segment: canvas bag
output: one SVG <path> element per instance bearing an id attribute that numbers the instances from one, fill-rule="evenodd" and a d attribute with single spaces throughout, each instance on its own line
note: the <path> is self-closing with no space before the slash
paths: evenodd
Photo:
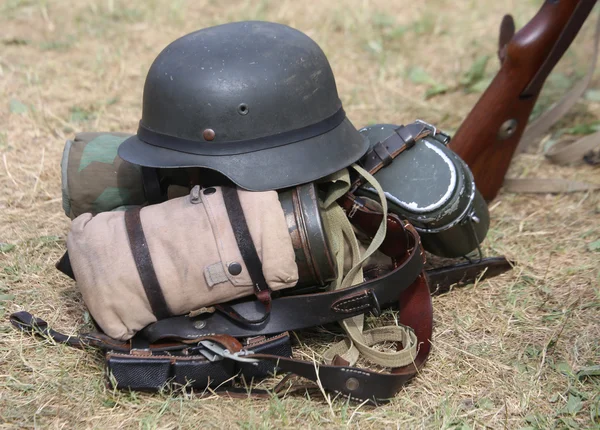
<path id="1" fill-rule="evenodd" d="M 205 307 L 253 294 L 253 282 L 239 250 L 223 196 L 223 187 L 212 187 L 202 191 L 195 186 L 190 195 L 142 208 L 138 214 L 147 244 L 148 252 L 170 315 L 181 315 Z M 78 287 L 91 314 L 101 328 L 108 336 L 121 340 L 128 340 L 139 330 L 158 319 L 153 310 L 136 265 L 130 244 L 131 240 L 126 228 L 126 212 L 106 212 L 93 216 L 87 212 L 73 220 L 67 241 L 67 246 Z M 298 272 L 291 240 L 282 208 L 275 191 L 257 192 L 236 190 L 252 240 L 262 264 L 262 272 L 269 287 L 273 290 L 293 287 L 298 282 Z M 241 265 L 241 271 L 230 271 L 231 264 Z"/>

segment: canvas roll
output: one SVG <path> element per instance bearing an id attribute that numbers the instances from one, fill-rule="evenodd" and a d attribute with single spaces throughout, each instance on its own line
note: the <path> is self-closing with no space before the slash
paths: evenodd
<path id="1" fill-rule="evenodd" d="M 180 315 L 205 307 L 253 294 L 253 283 L 237 243 L 224 200 L 222 187 L 213 187 L 203 190 L 196 187 L 190 195 L 170 200 L 160 204 L 143 207 L 138 214 L 151 263 L 170 315 Z M 106 334 L 116 339 L 127 340 L 145 326 L 157 320 L 142 281 L 144 274 L 139 273 L 125 219 L 127 211 L 82 214 L 73 221 L 67 240 L 67 247 L 78 287 L 92 316 Z M 294 250 L 283 210 L 275 191 L 251 192 L 237 189 L 237 193 L 254 246 L 261 261 L 263 274 L 268 285 L 273 291 L 294 287 L 298 281 L 298 270 Z"/>

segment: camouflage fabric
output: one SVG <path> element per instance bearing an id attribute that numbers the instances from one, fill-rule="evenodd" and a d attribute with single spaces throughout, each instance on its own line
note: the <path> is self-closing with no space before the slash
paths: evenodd
<path id="1" fill-rule="evenodd" d="M 61 163 L 63 209 L 68 217 L 73 219 L 84 213 L 96 214 L 102 212 L 111 211 L 121 207 L 145 204 L 145 199 L 141 168 L 123 160 L 117 156 L 118 146 L 131 135 L 123 133 L 87 133 L 78 133 L 74 140 L 66 142 Z"/>

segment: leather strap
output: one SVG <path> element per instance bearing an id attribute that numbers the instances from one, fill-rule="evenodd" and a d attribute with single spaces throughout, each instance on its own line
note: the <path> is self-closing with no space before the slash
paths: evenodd
<path id="1" fill-rule="evenodd" d="M 303 361 L 285 357 L 277 357 L 258 354 L 251 356 L 255 358 L 273 361 L 277 360 L 280 371 L 292 373 L 313 381 L 317 381 L 325 390 L 358 400 L 368 400 L 376 402 L 393 398 L 400 390 L 404 384 L 414 377 L 426 362 L 431 348 L 432 326 L 432 307 L 426 275 L 422 275 L 407 289 L 403 292 L 400 298 L 401 303 L 399 315 L 399 323 L 412 327 L 416 333 L 419 350 L 413 363 L 406 366 L 392 369 L 390 373 L 377 372 L 372 370 L 347 366 L 325 365 L 319 365 L 312 361 Z"/>
<path id="2" fill-rule="evenodd" d="M 554 67 L 561 58 L 576 36 L 590 13 L 597 0 L 579 0 L 556 42 L 547 56 L 544 62 L 521 94 L 521 97 L 525 98 L 539 93 L 546 79 Z M 559 3 L 554 0 L 548 0 L 548 3 Z"/>
<path id="3" fill-rule="evenodd" d="M 381 221 L 382 214 L 377 208 L 371 207 L 365 199 L 347 193 L 338 200 L 338 202 L 345 212 L 351 223 L 365 233 L 372 239 L 373 235 Z M 393 262 L 395 262 L 406 254 L 409 241 L 409 235 L 405 228 L 405 225 L 397 215 L 388 212 L 387 219 L 387 228 L 389 232 L 386 236 L 379 249 L 386 255 L 392 258 Z"/>
<path id="4" fill-rule="evenodd" d="M 305 328 L 334 322 L 357 315 L 369 312 L 377 313 L 384 307 L 396 302 L 399 294 L 410 286 L 420 273 L 423 267 L 422 249 L 411 235 L 413 247 L 409 250 L 408 257 L 395 269 L 383 276 L 343 290 L 277 298 L 273 300 L 270 317 L 260 325 L 240 325 L 220 313 L 205 314 L 197 317 L 179 316 L 166 319 L 151 324 L 143 330 L 145 336 L 152 342 L 167 339 L 193 339 L 211 333 L 222 333 L 237 337 L 244 337 L 271 334 Z M 262 304 L 255 300 L 230 305 L 241 315 L 261 315 Z"/>
<path id="5" fill-rule="evenodd" d="M 462 286 L 494 277 L 502 274 L 512 269 L 514 263 L 508 260 L 504 257 L 489 257 L 474 262 L 470 262 L 430 269 L 426 271 L 429 281 L 432 295 L 438 295 L 450 291 L 453 286 Z"/>
<path id="6" fill-rule="evenodd" d="M 169 317 L 171 315 L 157 277 L 143 229 L 140 217 L 141 207 L 126 210 L 124 216 L 125 225 L 132 254 L 139 276 L 154 315 L 159 320 Z"/>
<path id="7" fill-rule="evenodd" d="M 593 77 L 597 62 L 600 48 L 600 17 L 597 18 L 594 40 L 594 50 L 590 58 L 590 63 L 586 75 L 579 80 L 552 108 L 542 114 L 527 127 L 517 148 L 516 153 L 524 152 L 534 141 L 540 138 L 558 121 L 578 102 L 589 86 Z"/>
<path id="8" fill-rule="evenodd" d="M 382 168 L 388 166 L 400 153 L 411 148 L 420 139 L 432 133 L 426 125 L 416 122 L 405 126 L 403 125 L 394 130 L 394 133 L 382 141 L 377 143 L 361 158 L 360 163 L 372 176 Z M 359 186 L 362 182 L 361 177 L 353 184 L 353 188 Z"/>
<path id="9" fill-rule="evenodd" d="M 262 270 L 262 264 L 251 236 L 236 188 L 230 187 L 222 187 L 222 193 L 224 202 L 226 209 L 240 253 L 253 283 L 254 293 L 260 302 L 264 305 L 265 309 L 263 315 L 258 318 L 252 319 L 243 316 L 232 307 L 227 305 L 216 305 L 215 308 L 223 312 L 231 318 L 238 322 L 248 325 L 259 324 L 265 321 L 268 317 L 271 310 L 271 290 L 267 283 Z"/>
<path id="10" fill-rule="evenodd" d="M 268 362 L 277 367 L 279 372 L 291 373 L 315 382 L 328 391 L 359 400 L 380 401 L 394 397 L 404 384 L 414 377 L 427 359 L 430 349 L 432 330 L 432 312 L 431 299 L 426 275 L 422 273 L 400 296 L 399 323 L 413 327 L 419 345 L 419 350 L 413 364 L 393 369 L 390 373 L 382 373 L 366 369 L 346 366 L 328 365 L 320 365 L 314 361 L 305 361 L 277 355 L 265 354 L 252 354 L 246 357 L 264 362 Z M 64 335 L 49 329 L 46 323 L 24 312 L 11 315 L 11 322 L 18 328 L 24 331 L 49 337 L 59 343 L 65 343 L 76 347 L 97 346 L 110 351 L 115 350 L 112 343 L 103 344 L 101 338 L 94 342 L 86 342 L 82 339 Z M 218 343 L 229 352 L 221 357 L 225 360 L 237 360 L 235 353 L 241 351 L 241 345 L 237 340 L 225 335 L 207 335 L 194 341 L 208 340 Z M 215 391 L 221 394 L 230 394 L 236 397 L 240 395 L 239 389 L 222 387 Z M 172 344 L 165 348 L 159 345 L 150 345 L 150 351 L 168 351 L 168 347 L 173 348 Z M 86 340 L 93 339 L 95 335 L 87 335 Z M 179 349 L 187 345 L 179 343 Z M 254 391 L 245 396 L 253 396 Z M 259 397 L 265 394 L 259 391 Z"/>

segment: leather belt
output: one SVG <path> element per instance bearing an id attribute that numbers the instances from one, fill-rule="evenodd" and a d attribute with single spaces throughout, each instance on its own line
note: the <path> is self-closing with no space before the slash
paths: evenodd
<path id="1" fill-rule="evenodd" d="M 255 325 L 240 324 L 221 313 L 216 312 L 211 314 L 194 317 L 184 316 L 173 317 L 158 321 L 146 327 L 143 331 L 144 336 L 152 343 L 167 339 L 193 339 L 215 333 L 225 334 L 235 337 L 243 337 L 272 334 L 326 324 L 369 312 L 377 314 L 381 308 L 397 302 L 399 295 L 409 287 L 419 275 L 423 269 L 422 249 L 417 234 L 407 230 L 412 242 L 412 247 L 403 263 L 382 277 L 359 284 L 343 290 L 278 298 L 273 300 L 269 317 L 264 323 Z M 256 318 L 263 314 L 265 308 L 257 299 L 230 305 L 239 313 L 249 319 Z"/>
<path id="2" fill-rule="evenodd" d="M 268 363 L 277 369 L 278 373 L 285 372 L 300 376 L 319 383 L 325 390 L 359 400 L 382 401 L 394 397 L 405 383 L 415 376 L 426 360 L 430 351 L 432 328 L 432 307 L 427 276 L 422 272 L 415 281 L 400 294 L 398 323 L 413 327 L 420 346 L 414 362 L 407 366 L 393 369 L 390 373 L 382 373 L 361 368 L 333 365 L 319 365 L 312 361 L 303 361 L 280 355 L 256 353 L 241 357 L 237 355 L 240 351 L 240 343 L 229 335 L 210 335 L 195 339 L 201 345 L 206 340 L 221 345 L 221 360 L 246 361 L 253 361 L 259 365 Z M 95 333 L 84 335 L 79 338 L 62 334 L 50 329 L 44 321 L 36 318 L 26 312 L 19 312 L 11 315 L 11 323 L 23 331 L 47 336 L 59 343 L 64 343 L 76 347 L 95 346 L 108 351 L 106 360 L 113 360 L 113 365 L 119 364 L 114 361 L 116 357 L 122 366 L 128 363 L 149 366 L 166 357 L 174 364 L 180 360 L 187 361 L 189 366 L 199 366 L 213 365 L 201 356 L 179 358 L 168 354 L 170 350 L 179 350 L 190 345 L 181 342 L 144 345 L 142 352 L 134 347 L 136 342 L 120 343 L 100 334 Z M 250 393 L 231 387 L 221 386 L 213 390 L 218 393 L 234 396 L 249 396 L 264 397 L 265 392 L 253 389 Z M 151 354 L 155 352 L 163 355 L 156 357 Z M 281 383 L 274 391 L 278 394 Z M 228 366 L 221 366 L 220 370 L 224 371 Z"/>

